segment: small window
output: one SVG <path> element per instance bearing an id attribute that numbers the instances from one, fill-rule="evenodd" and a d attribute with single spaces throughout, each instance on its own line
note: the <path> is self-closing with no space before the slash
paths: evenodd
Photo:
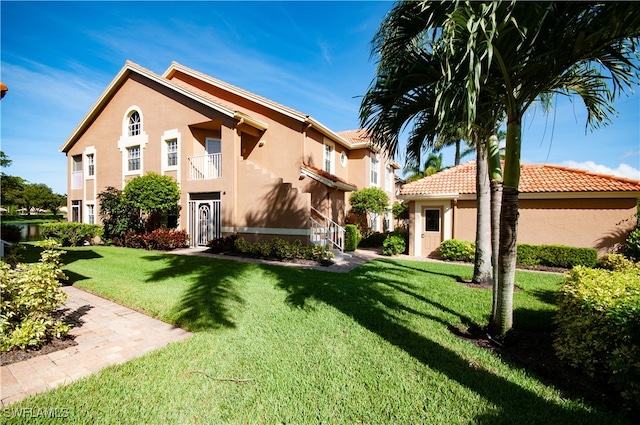
<path id="1" fill-rule="evenodd" d="M 348 158 L 345 152 L 342 152 L 340 155 L 340 162 L 342 166 L 342 167 L 346 167 Z"/>
<path id="2" fill-rule="evenodd" d="M 87 157 L 87 177 L 91 177 L 95 175 L 95 162 L 94 155 L 92 154 L 88 154 Z"/>
<path id="3" fill-rule="evenodd" d="M 91 204 L 87 204 L 87 216 L 88 224 L 95 224 L 95 206 Z"/>
<path id="4" fill-rule="evenodd" d="M 178 144 L 177 139 L 166 140 L 167 146 L 167 167 L 174 167 L 178 165 Z"/>
<path id="5" fill-rule="evenodd" d="M 82 189 L 83 185 L 82 178 L 83 173 L 82 166 L 82 155 L 74 155 L 72 158 L 72 162 L 71 185 L 71 189 Z"/>
<path id="6" fill-rule="evenodd" d="M 425 216 L 425 231 L 430 232 L 440 232 L 440 209 L 433 209 L 431 210 L 425 210 L 424 214 Z"/>
<path id="7" fill-rule="evenodd" d="M 82 213 L 81 215 L 82 207 L 82 201 L 80 200 L 72 200 L 71 205 L 71 221 L 74 222 L 82 222 Z"/>
<path id="8" fill-rule="evenodd" d="M 128 130 L 128 135 L 131 136 L 135 136 L 140 134 L 141 132 L 141 119 L 140 115 L 138 111 L 134 111 L 129 115 Z"/>
<path id="9" fill-rule="evenodd" d="M 128 153 L 128 171 L 136 171 L 140 170 L 140 146 L 135 146 L 127 149 Z"/>
<path id="10" fill-rule="evenodd" d="M 334 171 L 333 163 L 334 151 L 334 146 L 329 144 L 325 144 L 324 147 L 324 171 L 328 172 L 329 173 L 333 173 Z"/>
<path id="11" fill-rule="evenodd" d="M 379 168 L 379 162 L 375 156 L 371 156 L 371 162 L 370 166 L 371 170 L 371 184 L 375 186 L 378 186 L 379 182 L 379 176 L 378 178 Z"/>

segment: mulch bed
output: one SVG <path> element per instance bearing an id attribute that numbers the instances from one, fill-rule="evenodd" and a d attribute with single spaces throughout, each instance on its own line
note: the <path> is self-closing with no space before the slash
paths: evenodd
<path id="1" fill-rule="evenodd" d="M 77 345 L 72 336 L 68 336 L 63 338 L 55 338 L 46 342 L 40 346 L 32 349 L 21 350 L 16 348 L 10 351 L 0 353 L 0 365 L 6 365 L 30 359 L 37 356 L 49 354 L 56 351 L 65 349 L 69 347 Z"/>

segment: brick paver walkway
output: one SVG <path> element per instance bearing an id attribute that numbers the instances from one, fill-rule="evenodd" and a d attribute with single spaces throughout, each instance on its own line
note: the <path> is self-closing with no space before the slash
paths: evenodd
<path id="1" fill-rule="evenodd" d="M 68 295 L 66 307 L 70 310 L 67 314 L 76 318 L 80 323 L 69 332 L 75 336 L 76 345 L 59 351 L 0 367 L 1 397 L 0 407 L 5 407 L 30 395 L 45 391 L 71 382 L 96 372 L 109 365 L 122 363 L 173 342 L 182 340 L 189 337 L 191 333 L 115 303 L 72 287 L 62 288 Z"/>

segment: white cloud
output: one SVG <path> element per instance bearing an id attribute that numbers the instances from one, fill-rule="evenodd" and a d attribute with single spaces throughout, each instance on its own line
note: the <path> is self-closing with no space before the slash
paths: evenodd
<path id="1" fill-rule="evenodd" d="M 598 173 L 612 175 L 636 180 L 640 180 L 640 170 L 622 162 L 617 168 L 611 168 L 604 165 L 598 164 L 592 161 L 578 162 L 570 160 L 568 161 L 563 161 L 560 165 L 566 166 L 572 168 L 576 168 Z"/>

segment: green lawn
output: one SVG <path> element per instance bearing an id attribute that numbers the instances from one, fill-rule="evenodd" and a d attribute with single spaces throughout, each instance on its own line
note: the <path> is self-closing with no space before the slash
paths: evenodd
<path id="1" fill-rule="evenodd" d="M 193 337 L 124 364 L 110 367 L 93 376 L 11 406 L 11 408 L 68 408 L 70 413 L 63 423 L 202 423 L 457 424 L 482 423 L 501 424 L 582 424 L 625 423 L 620 417 L 571 398 L 494 355 L 450 334 L 448 326 L 486 324 L 491 302 L 491 292 L 458 285 L 457 277 L 471 278 L 471 266 L 392 260 L 376 260 L 345 274 L 158 253 L 113 247 L 69 248 L 66 270 L 72 284 L 197 332 Z M 518 272 L 517 281 L 522 290 L 515 294 L 515 320 L 520 326 L 548 327 L 554 311 L 553 296 L 561 276 Z M 215 381 L 196 371 L 223 378 L 252 379 L 241 383 Z"/>

